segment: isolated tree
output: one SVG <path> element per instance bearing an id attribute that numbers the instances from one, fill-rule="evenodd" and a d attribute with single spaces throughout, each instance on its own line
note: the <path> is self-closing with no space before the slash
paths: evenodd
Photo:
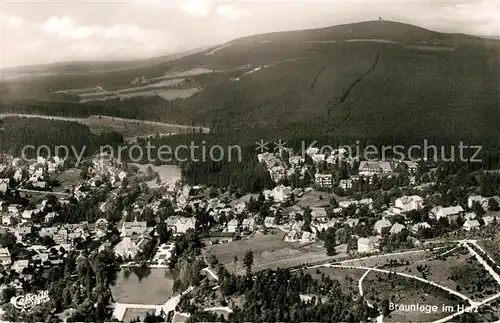
<path id="1" fill-rule="evenodd" d="M 209 263 L 212 268 L 214 268 L 218 265 L 218 261 L 217 257 L 213 254 L 212 253 L 209 257 Z"/>
<path id="2" fill-rule="evenodd" d="M 338 204 L 337 200 L 333 197 L 332 197 L 329 202 L 329 204 L 333 207 L 337 207 L 338 205 Z"/>
<path id="3" fill-rule="evenodd" d="M 477 201 L 475 201 L 472 206 L 471 208 L 473 212 L 474 212 L 478 215 L 482 215 L 486 213 L 485 212 L 481 204 Z"/>
<path id="4" fill-rule="evenodd" d="M 389 304 L 390 306 L 389 300 L 386 298 L 384 298 L 381 304 L 382 310 L 383 317 L 384 316 L 388 316 L 390 313 L 390 309 Z"/>
<path id="5" fill-rule="evenodd" d="M 488 202 L 488 204 L 489 210 L 494 211 L 498 211 L 500 210 L 500 206 L 498 202 L 495 198 L 490 198 Z"/>
<path id="6" fill-rule="evenodd" d="M 323 234 L 324 242 L 324 246 L 327 252 L 327 256 L 331 256 L 335 255 L 336 251 L 335 252 L 336 241 L 335 230 L 332 228 L 328 228 Z"/>
<path id="7" fill-rule="evenodd" d="M 244 266 L 246 269 L 247 273 L 251 273 L 251 271 L 253 264 L 254 261 L 253 252 L 252 250 L 248 250 L 245 254 L 243 261 Z"/>

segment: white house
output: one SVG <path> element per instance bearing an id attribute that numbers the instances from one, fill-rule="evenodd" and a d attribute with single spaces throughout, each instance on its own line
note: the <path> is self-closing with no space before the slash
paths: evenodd
<path id="1" fill-rule="evenodd" d="M 9 251 L 8 248 L 0 248 L 0 261 L 1 265 L 6 266 L 11 264 L 11 256 Z"/>
<path id="2" fill-rule="evenodd" d="M 235 214 L 240 214 L 244 211 L 246 207 L 246 203 L 242 201 L 240 201 L 232 206 L 232 209 Z"/>
<path id="3" fill-rule="evenodd" d="M 238 227 L 238 220 L 236 219 L 231 219 L 227 224 L 227 232 L 233 233 L 236 232 L 236 231 Z"/>
<path id="4" fill-rule="evenodd" d="M 313 154 L 312 156 L 311 154 L 311 159 L 312 159 L 314 163 L 320 163 L 324 161 L 326 157 L 326 155 L 324 154 Z"/>
<path id="5" fill-rule="evenodd" d="M 300 240 L 302 236 L 300 233 L 301 232 L 296 230 L 292 230 L 285 234 L 284 241 L 287 242 L 294 242 Z"/>
<path id="6" fill-rule="evenodd" d="M 314 223 L 314 227 L 319 231 L 326 230 L 329 228 L 333 228 L 336 224 L 338 221 L 338 220 L 334 218 L 327 222 L 316 222 Z"/>
<path id="7" fill-rule="evenodd" d="M 342 201 L 338 203 L 339 207 L 342 208 L 347 208 L 352 205 L 357 205 L 357 201 L 353 200 L 344 200 L 346 201 Z"/>
<path id="8" fill-rule="evenodd" d="M 13 178 L 15 181 L 20 182 L 22 179 L 23 178 L 23 174 L 22 170 L 18 169 L 18 171 L 17 169 L 13 177 Z"/>
<path id="9" fill-rule="evenodd" d="M 351 179 L 341 179 L 339 183 L 339 187 L 340 187 L 345 190 L 353 187 L 353 180 Z"/>
<path id="10" fill-rule="evenodd" d="M 347 219 L 344 223 L 350 227 L 354 227 L 359 224 L 359 219 L 355 218 L 351 218 Z"/>
<path id="11" fill-rule="evenodd" d="M 276 226 L 275 223 L 275 217 L 267 216 L 269 217 L 265 217 L 264 222 L 264 226 L 268 228 L 274 227 Z"/>
<path id="12" fill-rule="evenodd" d="M 15 204 L 14 204 L 7 206 L 7 211 L 12 214 L 15 215 L 17 215 L 19 212 L 19 205 Z"/>
<path id="13" fill-rule="evenodd" d="M 496 217 L 494 216 L 485 216 L 484 218 L 483 216 L 483 220 L 485 224 L 485 225 L 489 225 L 493 223 Z"/>
<path id="14" fill-rule="evenodd" d="M 391 227 L 390 232 L 392 234 L 397 234 L 401 232 L 401 231 L 405 229 L 405 226 L 399 223 L 396 223 Z"/>
<path id="15" fill-rule="evenodd" d="M 0 178 L 0 193 L 6 193 L 8 189 L 10 180 L 7 178 Z"/>
<path id="16" fill-rule="evenodd" d="M 463 217 L 464 217 L 465 220 L 472 220 L 476 219 L 477 216 L 476 213 L 472 212 L 469 212 L 465 213 Z"/>
<path id="17" fill-rule="evenodd" d="M 251 218 L 246 218 L 248 219 L 244 219 L 242 223 L 242 227 L 244 230 L 253 231 L 257 228 L 256 227 L 255 219 Z"/>
<path id="18" fill-rule="evenodd" d="M 106 230 L 108 226 L 109 221 L 105 218 L 100 218 L 95 221 L 95 227 L 100 228 L 98 229 Z"/>
<path id="19" fill-rule="evenodd" d="M 439 220 L 440 218 L 444 217 L 448 217 L 453 218 L 464 212 L 464 209 L 460 206 L 456 206 L 446 207 L 438 206 L 433 208 L 430 212 L 431 214 L 435 216 L 435 218 Z"/>
<path id="20" fill-rule="evenodd" d="M 314 234 L 310 232 L 304 231 L 302 234 L 300 241 L 300 243 L 307 243 L 314 242 L 315 240 L 315 236 Z"/>
<path id="21" fill-rule="evenodd" d="M 325 209 L 325 208 L 318 207 L 315 207 L 311 208 L 311 215 L 313 219 L 322 221 L 327 219 L 327 213 Z"/>
<path id="22" fill-rule="evenodd" d="M 299 156 L 293 156 L 289 158 L 289 161 L 290 165 L 294 166 L 298 166 L 304 163 L 305 161 L 303 157 Z"/>
<path id="23" fill-rule="evenodd" d="M 170 217 L 166 219 L 167 226 L 173 229 L 175 233 L 185 233 L 190 229 L 195 229 L 196 222 L 196 218 L 190 218 L 175 216 L 177 217 Z"/>
<path id="24" fill-rule="evenodd" d="M 400 209 L 402 214 L 413 210 L 418 210 L 422 208 L 423 206 L 423 200 L 420 196 L 416 195 L 412 195 L 414 196 L 404 196 L 397 199 L 396 198 L 395 204 L 396 208 Z"/>
<path id="25" fill-rule="evenodd" d="M 15 224 L 15 220 L 13 216 L 9 215 L 5 215 L 3 216 L 2 217 L 2 225 L 5 226 L 11 226 Z"/>
<path id="26" fill-rule="evenodd" d="M 278 185 L 280 186 L 276 186 L 272 191 L 271 190 L 268 197 L 273 199 L 276 202 L 283 202 L 287 201 L 290 197 L 292 193 L 292 189 L 283 185 Z"/>
<path id="27" fill-rule="evenodd" d="M 391 222 L 386 219 L 383 219 L 379 220 L 375 223 L 374 228 L 378 234 L 381 234 L 385 229 L 390 228 L 391 228 L 392 225 Z"/>
<path id="28" fill-rule="evenodd" d="M 15 272 L 20 273 L 22 273 L 23 269 L 27 268 L 29 265 L 29 260 L 17 260 L 19 261 L 15 261 L 12 265 L 12 268 Z"/>
<path id="29" fill-rule="evenodd" d="M 376 236 L 372 236 L 374 237 L 364 238 L 359 238 L 357 242 L 358 249 L 358 253 L 375 253 L 379 251 L 380 241 L 380 237 Z"/>
<path id="30" fill-rule="evenodd" d="M 466 220 L 464 224 L 463 225 L 463 229 L 467 231 L 475 230 L 475 229 L 479 228 L 480 225 L 478 221 L 476 220 Z"/>
<path id="31" fill-rule="evenodd" d="M 31 220 L 33 215 L 34 215 L 35 212 L 32 210 L 27 210 L 23 211 L 22 215 L 22 219 L 25 220 Z"/>
<path id="32" fill-rule="evenodd" d="M 310 156 L 317 154 L 319 152 L 319 148 L 315 147 L 310 147 L 306 150 L 306 154 L 308 154 Z"/>
<path id="33" fill-rule="evenodd" d="M 50 212 L 45 215 L 44 220 L 46 222 L 50 222 L 55 219 L 58 215 L 56 212 Z"/>

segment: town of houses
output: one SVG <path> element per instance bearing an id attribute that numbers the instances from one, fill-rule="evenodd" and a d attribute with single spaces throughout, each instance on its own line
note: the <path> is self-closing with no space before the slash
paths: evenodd
<path id="1" fill-rule="evenodd" d="M 390 161 L 368 162 L 347 158 L 341 149 L 326 155 L 313 148 L 308 150 L 305 158 L 293 155 L 292 151 L 258 154 L 258 160 L 266 169 L 275 184 L 273 188 L 252 194 L 240 195 L 222 189 L 186 185 L 181 182 L 163 183 L 155 188 L 149 188 L 146 182 L 153 181 L 151 175 L 97 155 L 84 168 L 85 176 L 78 175 L 69 185 L 65 182 L 59 184 L 63 189 L 55 190 L 55 179 L 73 169 L 62 159 L 41 157 L 30 163 L 6 156 L 2 156 L 0 168 L 0 209 L 1 221 L 0 234 L 15 239 L 15 243 L 0 247 L 0 260 L 4 269 L 9 268 L 23 277 L 24 269 L 30 266 L 52 266 L 59 263 L 83 241 L 93 241 L 97 249 L 110 248 L 122 259 L 124 266 L 137 264 L 137 257 L 159 234 L 159 224 L 164 224 L 175 237 L 204 227 L 204 241 L 208 244 L 241 239 L 258 231 L 278 230 L 284 232 L 284 241 L 304 245 L 319 242 L 323 231 L 350 228 L 349 253 L 366 254 L 381 252 L 384 239 L 406 232 L 405 236 L 411 246 L 418 246 L 438 222 L 459 223 L 458 232 L 465 235 L 480 231 L 482 227 L 496 223 L 499 197 L 484 197 L 472 192 L 462 206 L 456 202 L 446 206 L 433 204 L 435 194 L 432 168 L 418 175 L 418 163 Z M 164 242 L 154 246 L 154 252 L 146 262 L 148 266 L 166 267 L 173 251 L 173 242 Z M 91 216 L 69 219 L 57 210 L 68 209 L 93 199 L 98 199 L 97 212 Z M 116 200 L 129 196 L 131 183 L 136 183 L 137 193 L 124 209 L 116 211 Z M 379 193 L 387 190 L 387 194 L 369 195 L 369 188 L 379 184 Z M 19 288 L 19 279 L 9 283 Z"/>

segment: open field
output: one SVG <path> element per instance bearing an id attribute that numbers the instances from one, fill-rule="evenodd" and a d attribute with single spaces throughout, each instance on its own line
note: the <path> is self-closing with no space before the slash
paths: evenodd
<path id="1" fill-rule="evenodd" d="M 202 67 L 197 67 L 187 70 L 167 73 L 162 77 L 164 78 L 174 78 L 191 76 L 207 74 L 215 72 L 215 70 Z"/>
<path id="2" fill-rule="evenodd" d="M 105 116 L 92 116 L 85 118 L 71 118 L 55 116 L 20 114 L 0 114 L 0 119 L 7 117 L 16 116 L 30 118 L 36 118 L 56 120 L 77 122 L 88 126 L 91 132 L 95 134 L 99 134 L 105 132 L 114 132 L 122 134 L 126 138 L 132 138 L 159 134 L 172 133 L 190 133 L 194 131 L 201 131 L 205 133 L 209 132 L 208 128 L 181 125 L 172 124 L 150 121 L 145 121 Z"/>
<path id="3" fill-rule="evenodd" d="M 344 254 L 340 253 L 332 257 L 326 256 L 326 252 L 318 244 L 306 245 L 300 245 L 283 241 L 284 233 L 280 231 L 276 234 L 270 235 L 257 234 L 249 238 L 237 241 L 221 244 L 210 245 L 206 247 L 206 254 L 214 254 L 220 262 L 225 265 L 227 269 L 235 273 L 243 274 L 245 270 L 243 267 L 242 260 L 247 250 L 252 250 L 254 255 L 254 263 L 252 267 L 253 272 L 267 269 L 271 269 L 292 267 L 307 263 L 316 262 L 342 257 Z M 236 266 L 234 263 L 234 258 L 235 254 L 238 258 Z"/>
<path id="4" fill-rule="evenodd" d="M 134 97 L 144 97 L 159 96 L 168 101 L 178 99 L 185 99 L 201 91 L 201 88 L 196 87 L 180 89 L 173 89 L 169 86 L 165 87 L 153 86 L 145 86 L 143 87 L 126 89 L 115 92 L 101 92 L 87 93 L 78 96 L 81 98 L 80 103 L 95 101 L 99 101 L 119 98 L 120 99 L 126 99 Z"/>
<path id="5" fill-rule="evenodd" d="M 359 260 L 348 261 L 350 260 L 343 261 L 343 264 L 350 266 L 375 267 L 381 267 L 385 265 L 389 264 L 390 261 L 396 262 L 404 264 L 407 260 L 410 264 L 419 261 L 423 261 L 430 258 L 434 256 L 433 252 L 422 250 L 423 251 L 416 250 L 415 253 L 411 253 L 388 255 L 381 255 Z"/>
<path id="6" fill-rule="evenodd" d="M 363 289 L 367 300 L 372 304 L 377 303 L 379 306 L 384 298 L 395 304 L 413 304 L 434 305 L 438 306 L 438 311 L 428 313 L 425 311 L 393 311 L 389 317 L 385 317 L 383 321 L 392 322 L 429 322 L 449 315 L 451 313 L 443 313 L 442 308 L 443 305 L 456 307 L 459 303 L 459 299 L 454 296 L 450 296 L 447 292 L 440 290 L 422 282 L 404 277 L 375 272 L 370 272 L 366 277 L 363 283 Z"/>

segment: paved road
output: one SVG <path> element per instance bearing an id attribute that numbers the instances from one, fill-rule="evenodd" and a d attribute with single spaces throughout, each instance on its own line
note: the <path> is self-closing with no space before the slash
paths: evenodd
<path id="1" fill-rule="evenodd" d="M 230 313 L 232 313 L 233 312 L 231 308 L 227 307 L 212 307 L 210 308 L 204 308 L 204 311 L 224 311 Z"/>
<path id="2" fill-rule="evenodd" d="M 210 274 L 214 279 L 218 281 L 219 279 L 217 275 L 208 267 L 207 267 L 202 270 L 204 270 Z"/>
<path id="3" fill-rule="evenodd" d="M 491 258 L 483 248 L 479 245 L 478 245 L 476 241 L 470 241 L 469 243 L 475 246 L 479 250 L 486 255 L 489 260 L 494 264 L 496 264 L 495 260 Z"/>
<path id="4" fill-rule="evenodd" d="M 336 268 L 350 269 L 354 269 L 369 270 L 388 274 L 390 273 L 394 274 L 408 278 L 415 279 L 447 291 L 447 292 L 467 301 L 471 304 L 475 304 L 476 303 L 466 296 L 456 291 L 436 283 L 426 279 L 413 275 L 411 275 L 394 271 L 387 270 L 375 268 L 359 266 L 337 265 L 325 265 L 325 267 Z"/>
<path id="5" fill-rule="evenodd" d="M 476 258 L 490 274 L 497 282 L 498 283 L 500 284 L 500 275 L 497 273 L 495 271 L 475 250 L 466 243 L 464 243 L 465 247 L 467 247 L 467 248 L 471 254 L 475 256 Z"/>
<path id="6" fill-rule="evenodd" d="M 448 321 L 462 314 L 467 312 L 471 313 L 475 313 L 475 309 L 480 307 L 481 306 L 493 301 L 500 297 L 500 293 L 495 295 L 494 295 L 480 302 L 477 302 L 468 307 L 467 307 L 463 310 L 457 312 L 451 315 L 441 319 L 435 321 L 432 323 L 443 323 Z"/>

